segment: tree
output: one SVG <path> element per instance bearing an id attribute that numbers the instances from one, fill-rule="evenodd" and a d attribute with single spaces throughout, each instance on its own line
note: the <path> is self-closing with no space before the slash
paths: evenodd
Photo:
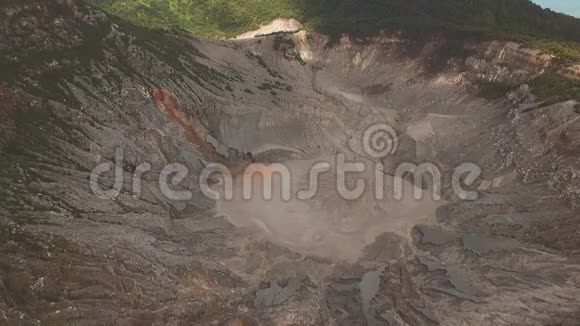
<path id="1" fill-rule="evenodd" d="M 478 27 L 482 27 L 486 29 L 492 29 L 496 27 L 496 19 L 494 13 L 487 9 L 482 12 L 474 17 L 473 20 L 474 24 Z"/>

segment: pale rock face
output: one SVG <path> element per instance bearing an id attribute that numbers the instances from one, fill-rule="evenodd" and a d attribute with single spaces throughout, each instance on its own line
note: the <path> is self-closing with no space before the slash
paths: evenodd
<path id="1" fill-rule="evenodd" d="M 468 57 L 465 63 L 470 70 L 469 73 L 476 74 L 478 78 L 490 81 L 509 82 L 523 83 L 528 81 L 538 74 L 544 72 L 546 68 L 553 64 L 554 57 L 537 50 L 526 48 L 520 44 L 513 42 L 492 41 L 480 44 L 474 47 L 475 55 Z"/>
<path id="2" fill-rule="evenodd" d="M 289 18 L 279 18 L 261 26 L 257 29 L 253 31 L 246 32 L 237 36 L 236 39 L 240 40 L 253 38 L 259 36 L 263 36 L 278 33 L 293 33 L 297 32 L 301 30 L 303 26 L 300 22 L 295 19 Z"/>
<path id="3" fill-rule="evenodd" d="M 562 71 L 559 72 L 569 78 L 576 79 L 580 79 L 580 65 L 574 65 L 572 66 L 563 68 Z"/>

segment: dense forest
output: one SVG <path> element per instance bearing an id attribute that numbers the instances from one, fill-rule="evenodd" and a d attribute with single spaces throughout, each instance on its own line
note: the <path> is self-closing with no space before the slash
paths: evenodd
<path id="1" fill-rule="evenodd" d="M 495 37 L 518 40 L 559 55 L 567 62 L 580 61 L 580 19 L 544 9 L 528 0 L 327 0 L 109 0 L 88 0 L 94 4 L 110 12 L 139 25 L 162 28 L 177 27 L 186 29 L 196 34 L 212 37 L 231 37 L 257 27 L 262 23 L 278 17 L 294 17 L 304 22 L 307 27 L 317 29 L 330 34 L 351 33 L 371 33 L 384 28 L 395 27 L 404 27 L 407 31 L 419 33 L 438 31 L 461 33 L 484 37 Z"/>

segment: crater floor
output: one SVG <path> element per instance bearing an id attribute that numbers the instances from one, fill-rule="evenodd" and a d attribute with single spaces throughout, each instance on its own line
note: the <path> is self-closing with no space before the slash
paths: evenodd
<path id="1" fill-rule="evenodd" d="M 345 37 L 333 42 L 323 35 L 303 33 L 221 41 L 197 39 L 179 31 L 147 31 L 112 20 L 105 15 L 76 2 L 38 2 L 38 6 L 15 6 L 0 28 L 1 58 L 16 58 L 14 74 L 0 83 L 0 168 L 0 250 L 0 320 L 25 323 L 187 325 L 574 325 L 579 319 L 580 281 L 578 215 L 578 117 L 574 101 L 542 106 L 525 86 L 494 100 L 478 97 L 473 78 L 528 78 L 541 70 L 509 45 L 499 43 L 481 44 L 467 57 L 436 61 L 442 40 L 423 42 L 404 39 L 395 34 L 363 39 Z M 123 182 L 119 193 L 111 198 L 98 197 L 91 189 L 91 173 L 99 163 L 119 163 Z M 241 197 L 248 166 L 267 176 L 274 175 L 273 199 Z M 170 187 L 193 195 L 180 201 L 166 196 L 159 185 L 160 171 L 173 162 L 187 167 L 188 177 Z M 397 144 L 387 155 L 375 156 L 365 147 L 369 126 L 388 125 Z M 348 190 L 363 180 L 367 186 L 357 199 L 343 199 L 337 187 L 341 175 L 336 157 L 364 164 L 368 170 L 344 176 Z M 474 200 L 462 200 L 452 184 L 455 169 L 466 162 L 481 168 L 480 176 L 464 190 L 478 193 Z M 209 188 L 225 195 L 227 180 L 216 175 L 200 185 L 202 171 L 215 162 L 231 170 L 234 200 L 208 198 L 202 191 Z M 441 174 L 441 184 L 427 178 L 420 183 L 396 169 L 410 163 L 434 165 Z M 299 190 L 309 190 L 313 165 L 328 162 L 331 172 L 319 174 L 316 193 L 305 200 L 296 197 Z M 289 184 L 277 176 L 270 163 L 282 164 L 289 169 Z M 111 189 L 117 179 L 113 170 L 99 178 L 103 188 Z M 143 174 L 138 193 L 134 176 L 144 162 L 152 168 Z M 376 200 L 377 174 L 384 183 L 384 199 Z M 278 186 L 288 184 L 293 191 L 288 201 Z M 265 187 L 256 181 L 249 189 L 261 194 Z M 395 199 L 396 185 L 402 185 L 402 200 Z M 416 189 L 425 193 L 422 199 L 414 199 Z M 432 198 L 439 184 L 441 198 Z"/>

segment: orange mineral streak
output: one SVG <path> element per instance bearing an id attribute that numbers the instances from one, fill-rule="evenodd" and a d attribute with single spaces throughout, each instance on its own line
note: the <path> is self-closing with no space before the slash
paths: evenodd
<path id="1" fill-rule="evenodd" d="M 272 166 L 271 165 L 255 164 L 251 164 L 245 168 L 245 174 L 254 175 L 258 175 L 266 177 L 270 177 L 274 174 L 274 170 Z"/>
<path id="2" fill-rule="evenodd" d="M 254 324 L 249 321 L 245 319 L 236 319 L 232 324 L 232 326 L 251 326 Z"/>
<path id="3" fill-rule="evenodd" d="M 193 145 L 197 147 L 206 160 L 222 164 L 226 166 L 231 171 L 233 176 L 238 176 L 243 175 L 245 170 L 252 163 L 245 161 L 233 161 L 217 152 L 214 146 L 207 142 L 206 138 L 201 136 L 193 126 L 193 117 L 188 117 L 185 110 L 181 107 L 173 94 L 165 89 L 157 88 L 153 90 L 153 96 L 158 109 L 167 115 L 182 128 L 188 141 Z"/>
<path id="4" fill-rule="evenodd" d="M 189 142 L 196 146 L 208 160 L 224 164 L 227 159 L 217 152 L 215 148 L 199 135 L 197 131 L 192 126 L 192 119 L 187 117 L 184 111 L 180 106 L 172 94 L 168 91 L 164 89 L 154 89 L 153 94 L 158 109 L 166 114 L 182 128 Z"/>

